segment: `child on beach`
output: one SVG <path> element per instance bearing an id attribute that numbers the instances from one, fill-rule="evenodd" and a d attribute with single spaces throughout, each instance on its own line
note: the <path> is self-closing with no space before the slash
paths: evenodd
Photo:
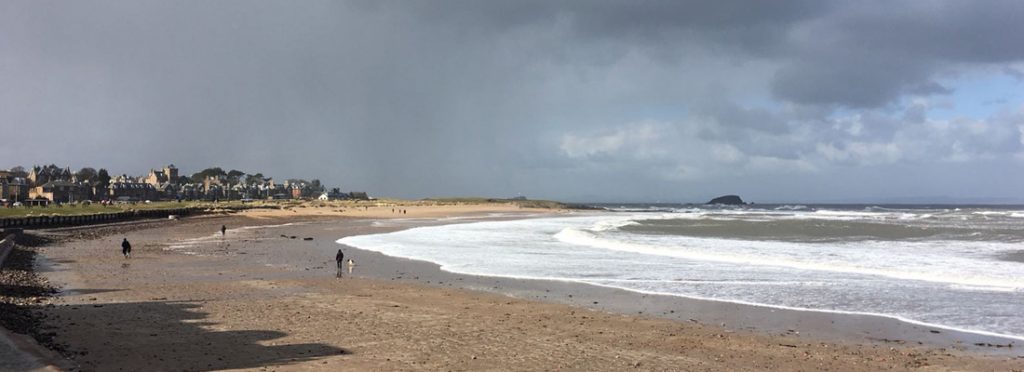
<path id="1" fill-rule="evenodd" d="M 122 249 L 122 253 L 126 259 L 131 257 L 131 246 L 127 239 L 128 238 L 124 238 L 122 244 L 121 243 Z"/>

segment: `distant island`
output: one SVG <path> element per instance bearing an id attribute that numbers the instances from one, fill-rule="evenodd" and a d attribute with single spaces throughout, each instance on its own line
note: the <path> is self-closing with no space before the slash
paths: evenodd
<path id="1" fill-rule="evenodd" d="M 705 204 L 712 204 L 733 205 L 743 205 L 747 204 L 738 196 L 736 195 L 726 195 L 714 198 Z"/>

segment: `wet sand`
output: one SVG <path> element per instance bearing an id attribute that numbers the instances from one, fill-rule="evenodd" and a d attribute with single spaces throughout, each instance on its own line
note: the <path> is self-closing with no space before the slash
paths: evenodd
<path id="1" fill-rule="evenodd" d="M 862 370 L 930 368 L 934 370 L 1008 370 L 1024 368 L 1024 360 L 1011 348 L 973 347 L 974 342 L 1002 344 L 1005 340 L 924 328 L 880 317 L 789 311 L 665 296 L 652 296 L 574 283 L 467 276 L 440 271 L 436 265 L 347 248 L 346 255 L 358 264 L 339 273 L 333 260 L 337 239 L 347 235 L 383 232 L 426 224 L 455 222 L 413 214 L 412 218 L 370 219 L 307 216 L 207 217 L 151 224 L 148 229 L 110 228 L 103 235 L 45 248 L 43 272 L 66 291 L 47 308 L 45 323 L 56 330 L 55 342 L 64 345 L 74 362 L 86 370 L 204 370 L 227 369 L 328 370 L 620 370 L 626 368 L 644 370 Z M 453 218 L 501 218 L 492 213 L 522 213 L 481 209 L 433 214 Z M 121 259 L 119 241 L 126 236 L 134 243 L 133 259 Z M 218 236 L 221 224 L 229 226 L 227 236 Z M 528 211 L 513 218 L 549 212 Z"/>
<path id="2" fill-rule="evenodd" d="M 1004 260 L 1012 262 L 1019 262 L 1024 263 L 1024 250 L 1015 251 L 1010 253 L 1004 254 L 1001 258 Z"/>

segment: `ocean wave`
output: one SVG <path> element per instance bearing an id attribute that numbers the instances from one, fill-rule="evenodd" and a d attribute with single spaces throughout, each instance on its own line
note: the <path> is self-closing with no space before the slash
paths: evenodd
<path id="1" fill-rule="evenodd" d="M 604 207 L 603 209 L 607 211 L 616 212 L 638 213 L 649 212 L 673 212 L 678 210 L 674 208 L 653 206 L 647 207 L 629 207 L 621 206 L 619 207 Z"/>
<path id="2" fill-rule="evenodd" d="M 1002 211 L 975 211 L 971 214 L 978 215 L 986 216 L 995 215 L 1008 215 L 1009 213 L 1010 212 Z"/>
<path id="3" fill-rule="evenodd" d="M 922 239 L 813 242 L 644 234 L 642 230 L 619 228 L 648 220 L 784 219 L 788 216 L 814 214 L 810 211 L 734 210 L 703 210 L 692 208 L 683 213 L 674 212 L 625 214 L 608 213 L 509 221 L 491 221 L 414 228 L 387 234 L 353 236 L 340 239 L 340 243 L 393 256 L 435 262 L 445 271 L 473 275 L 580 282 L 634 291 L 801 310 L 880 315 L 920 324 L 979 333 L 978 329 L 1003 333 L 1024 334 L 1024 322 L 1000 320 L 1006 309 L 1020 310 L 1019 297 L 1024 288 L 1020 263 L 1002 260 L 1000 254 L 1021 246 L 1001 241 L 961 241 L 957 235 L 937 235 Z M 939 225 L 938 218 L 920 222 L 898 218 L 906 211 L 926 220 L 928 214 L 955 213 L 970 217 L 970 210 L 962 212 L 936 210 L 875 212 L 832 210 L 823 214 L 850 212 L 887 215 L 887 223 L 923 226 Z M 1007 222 L 974 218 L 969 226 L 1004 226 Z M 723 226 L 720 222 L 680 222 L 687 225 Z M 969 306 L 971 314 L 964 316 L 964 306 Z M 814 226 L 832 223 L 810 222 Z"/>
<path id="4" fill-rule="evenodd" d="M 636 220 L 629 218 L 618 220 L 602 220 L 595 223 L 589 230 L 596 231 L 605 231 L 617 229 L 626 226 L 639 224 Z"/>
<path id="5" fill-rule="evenodd" d="M 808 207 L 804 205 L 784 205 L 774 208 L 774 210 L 785 211 L 806 210 L 808 209 Z"/>
<path id="6" fill-rule="evenodd" d="M 959 290 L 974 292 L 982 291 L 1003 292 L 1015 292 L 1019 290 L 1019 288 L 998 287 L 986 286 L 965 285 L 959 284 L 955 284 L 948 286 L 952 289 Z"/>
<path id="7" fill-rule="evenodd" d="M 687 279 L 671 279 L 663 280 L 591 278 L 544 274 L 524 274 L 524 270 L 502 271 L 492 271 L 478 266 L 462 265 L 439 256 L 428 257 L 395 249 L 400 246 L 399 240 L 389 239 L 400 233 L 355 236 L 339 239 L 339 243 L 380 252 L 390 256 L 430 261 L 440 265 L 441 269 L 448 272 L 467 275 L 477 275 L 515 279 L 538 280 L 548 280 L 578 283 L 625 290 L 638 293 L 689 298 L 779 309 L 828 313 L 879 316 L 898 320 L 927 327 L 1024 340 L 1024 337 L 1011 333 L 1006 329 L 986 326 L 982 323 L 974 323 L 958 325 L 941 324 L 935 321 L 924 321 L 919 319 L 930 319 L 925 316 L 875 310 L 834 309 L 784 305 L 761 300 L 755 300 L 670 291 L 645 289 L 635 285 L 643 283 L 664 283 L 725 285 L 745 287 L 770 286 L 786 287 L 791 286 L 804 286 L 831 287 L 835 284 L 800 281 L 787 281 L 765 282 L 739 280 Z M 978 287 L 959 285 L 956 290 L 1006 292 L 995 288 L 982 286 Z M 436 232 L 436 226 L 415 232 L 417 234 Z"/>
<path id="8" fill-rule="evenodd" d="M 1001 210 L 997 211 L 975 211 L 971 212 L 972 215 L 989 216 L 997 216 L 1016 217 L 1020 217 L 1024 216 L 1024 212 L 1023 214 L 1022 211 L 1014 210 Z"/>
<path id="9" fill-rule="evenodd" d="M 566 228 L 554 235 L 557 240 L 569 244 L 631 253 L 742 265 L 757 266 L 770 266 L 839 273 L 878 276 L 904 280 L 914 280 L 938 283 L 998 288 L 1013 290 L 1024 288 L 1024 281 L 1006 278 L 988 277 L 974 275 L 966 276 L 958 276 L 943 272 L 915 272 L 900 268 L 883 268 L 867 267 L 841 262 L 817 262 L 765 255 L 750 255 L 739 253 L 711 253 L 682 246 L 669 247 L 620 241 L 603 238 L 594 233 L 572 228 Z M 715 239 L 717 245 L 746 245 L 755 244 L 765 247 L 766 252 L 772 250 L 767 246 L 790 246 L 790 250 L 799 243 L 769 242 L 756 242 L 722 239 Z M 703 239 L 706 243 L 712 239 Z"/>
<path id="10" fill-rule="evenodd" d="M 596 278 L 584 279 L 601 283 L 654 283 L 677 284 L 710 285 L 726 285 L 749 286 L 786 286 L 817 287 L 828 286 L 831 284 L 820 281 L 776 281 L 754 280 L 718 280 L 678 279 L 618 279 Z"/>
<path id="11" fill-rule="evenodd" d="M 895 314 L 866 311 L 857 311 L 830 309 L 822 309 L 781 305 L 752 301 L 685 294 L 670 292 L 643 290 L 615 284 L 605 284 L 584 280 L 563 280 L 565 281 L 582 283 L 652 295 L 669 296 L 739 304 L 743 305 L 786 310 L 849 315 L 865 315 L 892 319 L 925 327 L 942 329 L 952 331 L 977 334 L 987 336 L 1006 338 L 1024 341 L 1024 335 L 1020 335 L 982 330 L 975 327 L 959 327 L 918 320 L 911 317 Z"/>

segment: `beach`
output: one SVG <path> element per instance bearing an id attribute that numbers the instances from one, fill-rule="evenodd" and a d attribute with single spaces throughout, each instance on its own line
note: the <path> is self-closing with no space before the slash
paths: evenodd
<path id="1" fill-rule="evenodd" d="M 448 273 L 428 262 L 395 258 L 334 243 L 345 236 L 391 232 L 414 227 L 484 220 L 506 220 L 559 215 L 571 212 L 523 208 L 499 204 L 434 206 L 385 206 L 339 211 L 328 208 L 297 208 L 290 210 L 264 210 L 235 214 L 49 231 L 65 241 L 41 248 L 36 269 L 63 291 L 42 308 L 43 325 L 53 333 L 53 344 L 82 370 L 440 370 L 848 370 L 913 369 L 940 370 L 1019 370 L 1024 367 L 1023 353 L 1007 347 L 985 346 L 1010 344 L 1004 339 L 929 328 L 880 317 L 793 311 L 670 296 L 659 296 L 570 282 L 511 279 Z M 333 253 L 341 247 L 356 265 L 337 270 Z M 120 257 L 121 238 L 132 241 L 133 258 Z"/>

